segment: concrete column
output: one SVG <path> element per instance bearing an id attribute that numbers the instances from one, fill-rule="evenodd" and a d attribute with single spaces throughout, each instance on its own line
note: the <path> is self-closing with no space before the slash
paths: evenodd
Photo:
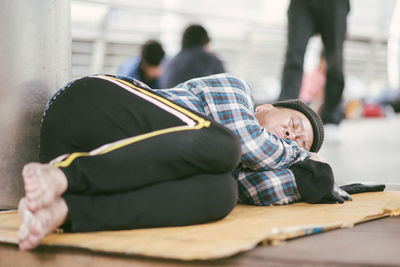
<path id="1" fill-rule="evenodd" d="M 66 83 L 71 78 L 71 45 L 70 22 L 70 0 L 0 0 L 0 91 L 0 209 L 16 207 L 19 200 L 23 193 L 23 186 L 21 176 L 21 171 L 24 164 L 31 161 L 37 161 L 39 140 L 40 120 L 47 100 L 56 89 Z"/>

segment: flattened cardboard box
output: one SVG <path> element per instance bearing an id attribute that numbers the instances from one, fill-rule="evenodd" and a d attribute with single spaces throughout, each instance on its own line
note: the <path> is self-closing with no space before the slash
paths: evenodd
<path id="1" fill-rule="evenodd" d="M 115 231 L 107 231 L 88 233 L 70 233 L 52 234 L 43 239 L 42 245 L 80 248 L 94 251 L 183 260 L 202 260 L 224 258 L 253 248 L 261 243 L 268 244 L 276 244 L 280 241 L 296 237 L 318 233 L 336 228 L 351 227 L 358 223 L 386 216 L 400 216 L 400 192 L 390 191 L 352 195 L 354 201 L 348 201 L 343 204 L 316 204 L 298 203 L 290 205 L 261 207 L 242 205 L 237 205 L 233 211 L 224 219 L 216 222 L 191 226 Z M 0 212 L 0 242 L 18 244 L 18 235 L 19 219 L 16 211 Z"/>

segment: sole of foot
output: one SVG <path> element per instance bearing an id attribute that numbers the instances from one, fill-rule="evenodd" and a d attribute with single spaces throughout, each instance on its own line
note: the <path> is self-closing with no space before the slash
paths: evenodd
<path id="1" fill-rule="evenodd" d="M 25 165 L 22 172 L 23 179 L 26 199 L 26 206 L 30 211 L 34 212 L 40 209 L 49 205 L 63 193 L 64 193 L 67 187 L 67 181 L 65 176 L 63 172 L 59 169 L 52 166 L 48 164 L 44 164 L 33 162 Z"/>
<path id="2" fill-rule="evenodd" d="M 68 213 L 68 209 L 65 201 L 61 198 L 56 199 L 53 204 L 45 208 L 43 208 L 33 213 L 28 209 L 26 204 L 27 202 L 24 197 L 20 202 L 18 207 L 21 224 L 19 231 L 19 246 L 20 250 L 30 250 L 36 248 L 44 237 L 56 229 L 64 222 L 66 218 Z"/>

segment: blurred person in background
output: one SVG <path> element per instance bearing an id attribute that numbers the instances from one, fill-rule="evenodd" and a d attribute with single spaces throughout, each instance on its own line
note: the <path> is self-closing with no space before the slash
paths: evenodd
<path id="1" fill-rule="evenodd" d="M 347 24 L 346 20 L 350 9 L 350 5 L 349 0 L 291 0 L 288 9 L 288 34 L 287 47 L 284 67 L 282 76 L 281 89 L 279 100 L 299 98 L 299 92 L 302 80 L 304 56 L 308 41 L 315 34 L 320 33 L 325 53 L 327 64 L 324 103 L 321 112 L 321 116 L 324 124 L 335 130 L 343 118 L 343 111 L 341 102 L 344 85 L 343 62 L 343 44 L 345 39 Z"/>
<path id="2" fill-rule="evenodd" d="M 308 104 L 314 110 L 320 115 L 321 113 L 321 108 L 323 104 L 325 91 L 326 79 L 326 73 L 327 65 L 323 50 L 322 52 L 321 50 L 318 66 L 310 72 L 304 72 L 301 85 L 299 98 L 304 102 Z"/>
<path id="3" fill-rule="evenodd" d="M 119 67 L 118 72 L 119 75 L 123 75 L 137 80 L 141 81 L 147 85 L 152 88 L 160 88 L 159 79 L 162 72 L 162 68 L 161 63 L 165 55 L 165 52 L 161 44 L 157 41 L 154 40 L 150 40 L 142 45 L 141 51 L 141 55 L 130 58 Z"/>
<path id="4" fill-rule="evenodd" d="M 190 79 L 225 72 L 225 69 L 221 60 L 215 55 L 208 51 L 208 45 L 210 42 L 210 38 L 206 30 L 202 25 L 194 24 L 187 27 L 183 33 L 182 42 L 182 47 L 179 53 L 169 60 L 166 64 L 161 80 L 161 86 L 164 88 L 171 88 L 182 82 L 186 81 Z"/>

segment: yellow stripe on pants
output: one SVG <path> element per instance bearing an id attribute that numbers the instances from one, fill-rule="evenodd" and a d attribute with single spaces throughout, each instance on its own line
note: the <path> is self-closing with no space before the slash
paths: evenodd
<path id="1" fill-rule="evenodd" d="M 210 127 L 211 122 L 204 119 L 200 117 L 186 109 L 181 107 L 170 101 L 148 91 L 135 86 L 134 85 L 120 79 L 102 75 L 98 75 L 104 79 L 111 79 L 120 82 L 153 98 L 184 114 L 197 122 L 196 126 L 178 126 L 162 129 L 128 138 L 124 139 L 105 145 L 90 152 L 76 152 L 71 154 L 66 158 L 62 161 L 53 163 L 53 166 L 58 167 L 68 167 L 76 158 L 84 156 L 88 156 L 99 155 L 107 153 L 136 142 L 160 135 L 174 132 L 190 130 L 198 130 L 204 127 Z"/>

